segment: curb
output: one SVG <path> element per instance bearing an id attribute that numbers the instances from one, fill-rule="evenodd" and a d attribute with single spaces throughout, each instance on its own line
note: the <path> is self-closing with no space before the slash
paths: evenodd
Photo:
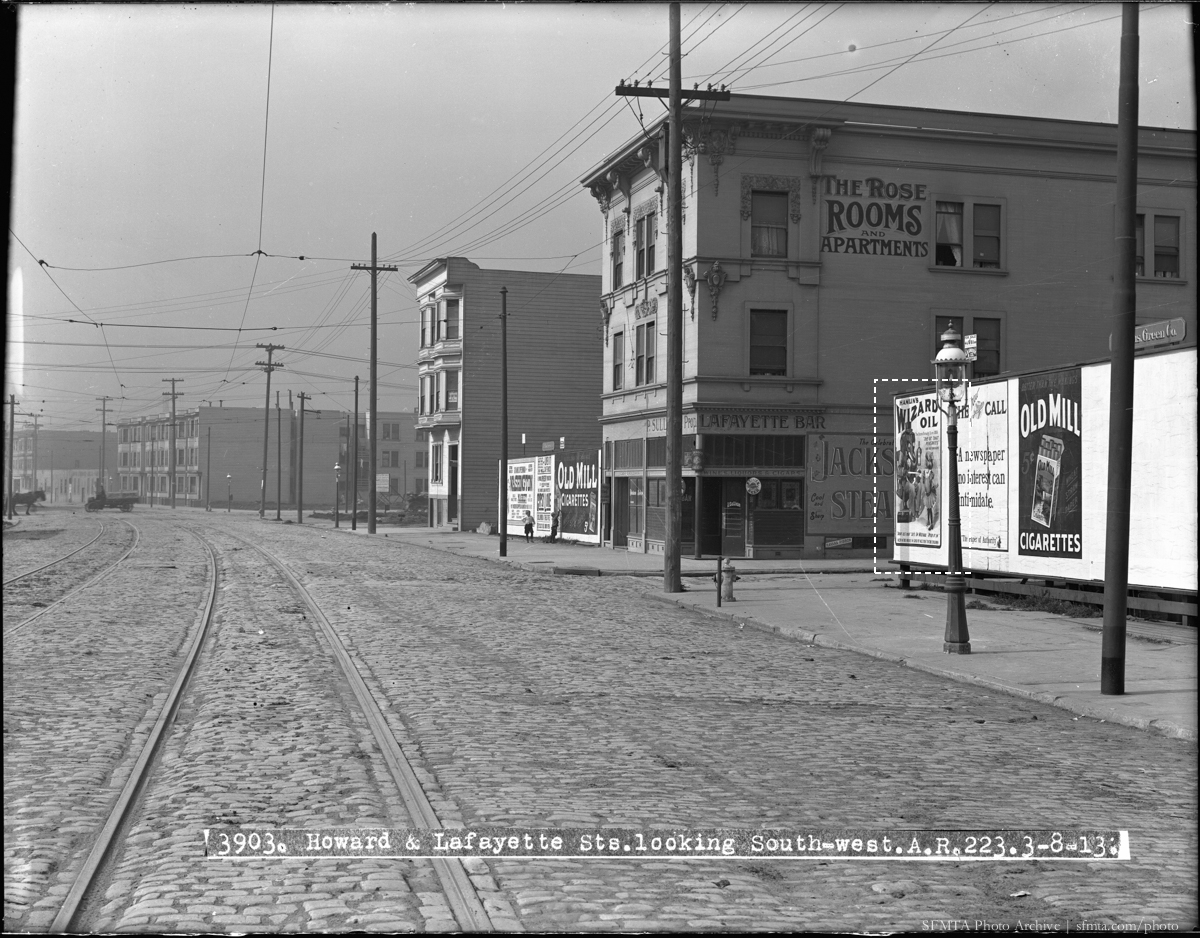
<path id="1" fill-rule="evenodd" d="M 1197 731 L 1169 720 L 1157 719 L 1151 720 L 1118 712 L 1105 707 L 1078 703 L 1063 697 L 1043 692 L 1029 691 L 967 673 L 930 665 L 874 649 L 848 644 L 798 627 L 778 626 L 759 621 L 751 616 L 694 605 L 666 594 L 646 593 L 648 598 L 705 615 L 729 621 L 760 631 L 812 645 L 846 651 L 882 660 L 936 676 L 989 689 L 999 693 L 1053 706 L 1101 722 L 1108 722 L 1177 739 L 1197 741 Z"/>

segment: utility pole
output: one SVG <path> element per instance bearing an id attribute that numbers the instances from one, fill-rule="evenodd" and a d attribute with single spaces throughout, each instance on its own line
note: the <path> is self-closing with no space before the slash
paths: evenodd
<path id="1" fill-rule="evenodd" d="M 507 287 L 502 287 L 500 291 L 501 297 L 501 454 L 499 470 L 500 513 L 499 522 L 499 557 L 507 556 L 507 520 L 508 510 L 507 495 L 508 420 L 507 379 Z"/>
<path id="2" fill-rule="evenodd" d="M 680 7 L 678 1 L 669 4 L 669 87 L 665 89 L 620 85 L 615 89 L 618 96 L 643 96 L 669 99 L 668 133 L 663 143 L 669 149 L 666 162 L 668 191 L 667 324 L 666 456 L 666 516 L 664 554 L 663 588 L 666 593 L 681 592 L 682 420 L 682 189 L 681 181 L 682 149 L 681 115 L 683 102 L 681 73 Z M 695 89 L 687 93 L 688 99 L 728 100 L 731 94 L 723 88 L 718 91 Z"/>
<path id="3" fill-rule="evenodd" d="M 297 397 L 300 403 L 299 437 L 297 455 L 297 522 L 302 524 L 303 500 L 303 458 L 305 401 L 312 398 L 303 392 L 298 392 Z M 320 411 L 310 411 L 315 414 L 320 414 Z"/>
<path id="4" fill-rule="evenodd" d="M 177 439 L 176 434 L 177 430 L 176 423 L 176 398 L 184 392 L 175 392 L 175 383 L 183 383 L 184 379 L 169 378 L 161 380 L 172 384 L 172 392 L 163 392 L 163 396 L 169 396 L 171 400 L 171 421 L 170 430 L 169 487 L 171 508 L 176 509 L 176 447 Z"/>
<path id="5" fill-rule="evenodd" d="M 211 434 L 212 426 L 207 427 L 207 447 L 206 470 L 206 511 L 211 512 Z"/>
<path id="6" fill-rule="evenodd" d="M 259 343 L 255 347 L 267 350 L 267 362 L 256 361 L 256 366 L 262 367 L 267 377 L 265 406 L 264 411 L 264 433 L 259 515 L 261 519 L 265 518 L 267 468 L 269 445 L 269 417 L 271 374 L 275 369 L 285 367 L 280 363 L 272 363 L 272 357 L 274 350 L 283 350 L 285 346 Z"/>
<path id="7" fill-rule="evenodd" d="M 1135 263 L 1135 223 L 1137 187 L 1139 23 L 1137 2 L 1122 4 L 1117 141 L 1114 292 L 1111 335 L 1112 349 L 1110 380 L 1109 436 L 1104 604 L 1102 636 L 1101 695 L 1123 695 L 1125 668 L 1134 391 L 1134 334 L 1136 323 Z"/>
<path id="8" fill-rule="evenodd" d="M 371 266 L 353 264 L 351 269 L 369 270 L 371 275 L 370 376 L 370 385 L 368 426 L 370 473 L 370 482 L 368 494 L 368 533 L 376 534 L 376 495 L 374 479 L 377 463 L 377 433 L 378 407 L 377 381 L 377 276 L 379 271 L 397 271 L 397 266 L 382 266 L 377 264 L 377 236 L 373 231 L 372 235 Z"/>
<path id="9" fill-rule="evenodd" d="M 277 491 L 276 520 L 281 521 L 281 422 L 280 395 L 277 389 L 276 395 L 277 431 Z"/>
<path id="10" fill-rule="evenodd" d="M 359 418 L 358 414 L 359 400 L 359 376 L 355 375 L 354 408 L 353 453 L 352 483 L 353 497 L 353 509 L 351 517 L 351 529 L 356 530 L 358 498 L 358 436 Z"/>
<path id="11" fill-rule="evenodd" d="M 106 403 L 113 398 L 107 396 L 103 396 L 95 399 L 102 403 L 102 408 L 96 410 L 102 413 L 100 457 L 99 464 L 99 478 L 102 485 L 106 479 L 106 430 L 107 426 L 106 415 Z"/>
<path id="12" fill-rule="evenodd" d="M 6 502 L 6 519 L 11 520 L 14 515 L 13 511 L 14 485 L 15 427 L 15 394 L 10 394 L 9 438 L 8 457 L 8 472 Z"/>

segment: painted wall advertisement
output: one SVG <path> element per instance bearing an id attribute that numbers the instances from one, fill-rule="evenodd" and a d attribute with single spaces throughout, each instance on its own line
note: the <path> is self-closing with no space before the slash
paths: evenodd
<path id="1" fill-rule="evenodd" d="M 941 463 L 942 459 L 941 428 L 943 419 L 935 394 L 929 393 L 897 397 L 895 407 L 895 438 L 898 442 L 894 460 L 895 544 L 940 548 L 942 523 L 940 501 L 942 489 Z"/>
<path id="2" fill-rule="evenodd" d="M 558 452 L 555 458 L 555 480 L 560 509 L 560 534 L 568 539 L 599 543 L 599 484 L 600 472 L 599 451 Z"/>
<path id="3" fill-rule="evenodd" d="M 507 515 L 508 527 L 511 532 L 515 524 L 520 530 L 526 510 L 532 514 L 535 510 L 535 459 L 510 460 L 507 467 L 508 473 L 508 504 Z"/>
<path id="4" fill-rule="evenodd" d="M 1008 381 L 968 387 L 966 403 L 958 410 L 958 442 L 957 463 L 962 542 L 964 548 L 983 550 L 1005 551 L 1009 549 L 1008 520 Z"/>
<path id="5" fill-rule="evenodd" d="M 536 505 L 535 516 L 535 534 L 539 536 L 549 536 L 552 526 L 552 513 L 555 509 L 554 500 L 554 455 L 536 457 L 535 482 Z"/>
<path id="6" fill-rule="evenodd" d="M 894 496 L 892 482 L 894 471 L 893 438 L 881 436 L 877 441 L 871 435 L 822 433 L 808 436 L 807 492 L 808 504 L 807 533 L 851 537 L 856 536 L 889 535 L 893 534 Z"/>
<path id="7" fill-rule="evenodd" d="M 1081 372 L 1079 367 L 1021 377 L 1018 382 L 1020 475 L 1018 516 L 1019 536 L 1018 553 L 1022 555 L 1079 558 L 1083 555 L 1081 395 Z"/>

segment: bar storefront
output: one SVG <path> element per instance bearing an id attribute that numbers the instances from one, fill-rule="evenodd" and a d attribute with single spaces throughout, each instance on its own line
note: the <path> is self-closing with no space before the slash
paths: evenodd
<path id="1" fill-rule="evenodd" d="M 892 530 L 892 440 L 890 434 L 874 437 L 870 413 L 836 411 L 832 408 L 761 408 L 754 411 L 704 407 L 685 410 L 683 417 L 681 542 L 684 555 L 790 559 L 860 552 L 870 555 L 874 547 L 885 547 Z M 604 467 L 602 483 L 602 534 L 604 546 L 657 554 L 664 550 L 666 511 L 666 451 L 665 416 L 639 417 L 608 422 L 604 430 Z"/>

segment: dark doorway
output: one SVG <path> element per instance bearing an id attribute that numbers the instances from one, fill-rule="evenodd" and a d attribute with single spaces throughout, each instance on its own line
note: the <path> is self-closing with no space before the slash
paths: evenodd
<path id="1" fill-rule="evenodd" d="M 721 553 L 725 556 L 740 557 L 746 554 L 746 526 L 745 509 L 746 503 L 745 480 L 738 478 L 722 479 L 721 522 Z"/>
<path id="2" fill-rule="evenodd" d="M 627 547 L 629 490 L 629 479 L 618 477 L 613 480 L 611 511 L 612 511 L 612 542 L 614 547 Z"/>
<path id="3" fill-rule="evenodd" d="M 722 550 L 721 531 L 722 480 L 718 478 L 702 478 L 700 499 L 701 551 L 703 555 L 717 556 Z"/>
<path id="4" fill-rule="evenodd" d="M 458 444 L 450 444 L 448 448 L 448 456 L 449 462 L 448 475 L 447 522 L 454 523 L 458 518 Z"/>

